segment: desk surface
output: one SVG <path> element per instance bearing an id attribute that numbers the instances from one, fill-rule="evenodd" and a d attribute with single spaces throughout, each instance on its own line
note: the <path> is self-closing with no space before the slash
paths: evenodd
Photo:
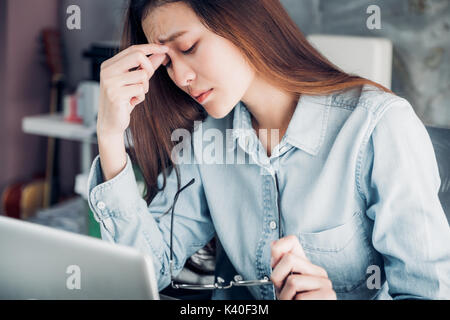
<path id="1" fill-rule="evenodd" d="M 172 297 L 162 294 L 158 294 L 160 295 L 160 299 L 163 300 L 181 300 L 173 297 Z"/>

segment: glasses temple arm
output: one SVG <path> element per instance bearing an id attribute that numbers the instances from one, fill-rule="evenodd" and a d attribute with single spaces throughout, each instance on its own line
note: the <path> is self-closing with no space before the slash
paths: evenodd
<path id="1" fill-rule="evenodd" d="M 171 219 L 170 246 L 170 262 L 169 260 L 171 270 L 172 270 L 173 258 L 173 231 L 174 209 L 179 195 L 183 190 L 191 185 L 195 182 L 195 178 L 192 178 L 189 183 L 186 184 L 186 185 L 176 192 L 172 206 L 171 215 Z"/>

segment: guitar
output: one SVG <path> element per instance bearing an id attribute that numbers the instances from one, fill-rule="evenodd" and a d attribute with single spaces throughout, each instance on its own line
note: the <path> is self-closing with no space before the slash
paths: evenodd
<path id="1" fill-rule="evenodd" d="M 42 31 L 42 35 L 43 45 L 45 53 L 47 65 L 51 74 L 50 108 L 50 114 L 61 112 L 63 100 L 63 93 L 65 85 L 65 77 L 63 67 L 62 45 L 59 30 L 47 28 Z M 48 137 L 46 171 L 46 180 L 44 192 L 44 209 L 58 202 L 60 186 L 58 172 L 59 174 L 59 163 L 58 159 L 59 149 L 59 141 L 55 138 Z"/>

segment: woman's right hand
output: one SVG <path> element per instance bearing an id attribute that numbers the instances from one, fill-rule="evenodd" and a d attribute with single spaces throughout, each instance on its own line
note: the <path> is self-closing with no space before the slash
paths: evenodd
<path id="1" fill-rule="evenodd" d="M 97 122 L 97 134 L 99 138 L 123 136 L 130 123 L 130 115 L 135 106 L 139 104 L 145 100 L 145 96 L 149 89 L 149 80 L 165 59 L 168 51 L 168 47 L 152 43 L 152 44 L 133 45 L 107 60 L 102 63 L 100 75 L 100 89 L 99 106 Z"/>

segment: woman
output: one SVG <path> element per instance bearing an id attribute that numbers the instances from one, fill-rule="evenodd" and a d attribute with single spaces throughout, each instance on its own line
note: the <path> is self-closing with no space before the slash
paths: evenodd
<path id="1" fill-rule="evenodd" d="M 153 256 L 160 290 L 168 286 L 190 256 L 216 236 L 223 250 L 215 272 L 223 278 L 225 286 L 237 276 L 256 285 L 214 291 L 213 299 L 330 299 L 449 298 L 450 231 L 437 195 L 440 181 L 433 148 L 426 130 L 408 102 L 377 83 L 343 72 L 318 53 L 307 41 L 277 0 L 243 1 L 239 0 L 179 1 L 138 0 L 129 2 L 122 51 L 102 64 L 100 105 L 97 126 L 100 155 L 93 162 L 89 178 L 89 204 L 101 226 L 102 239 L 135 247 Z M 133 151 L 146 182 L 146 196 L 140 195 L 124 143 L 124 132 L 130 126 Z"/>

